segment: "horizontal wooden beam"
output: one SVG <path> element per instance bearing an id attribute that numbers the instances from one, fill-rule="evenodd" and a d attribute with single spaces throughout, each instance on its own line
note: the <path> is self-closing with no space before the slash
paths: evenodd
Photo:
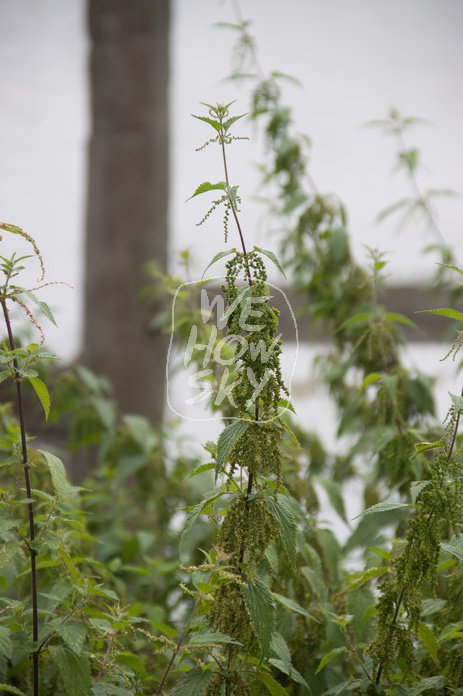
<path id="1" fill-rule="evenodd" d="M 418 328 L 414 329 L 404 324 L 399 325 L 408 341 L 420 343 L 431 342 L 439 342 L 447 340 L 453 335 L 449 332 L 451 324 L 451 320 L 432 314 L 415 312 L 423 310 L 451 307 L 450 290 L 433 290 L 424 286 L 412 285 L 392 285 L 386 287 L 379 299 L 379 303 L 389 312 L 400 313 L 415 323 Z M 305 309 L 306 301 L 303 293 L 295 293 L 292 288 L 282 287 L 286 301 L 283 294 L 277 290 L 272 289 L 272 304 L 280 310 L 279 327 L 284 342 L 294 342 L 296 334 L 294 326 L 293 314 L 296 318 L 298 338 L 299 342 L 330 342 L 332 334 L 323 330 L 317 323 L 311 320 L 310 310 Z M 220 288 L 207 285 L 207 292 L 209 299 L 218 294 L 222 294 Z"/>

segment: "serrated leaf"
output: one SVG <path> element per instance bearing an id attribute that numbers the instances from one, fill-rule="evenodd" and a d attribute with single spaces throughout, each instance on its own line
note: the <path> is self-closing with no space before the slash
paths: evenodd
<path id="1" fill-rule="evenodd" d="M 308 613 L 304 608 L 294 601 L 281 595 L 277 593 L 272 593 L 272 597 L 278 602 L 284 606 L 289 610 L 300 614 L 313 621 L 318 622 L 315 618 Z"/>
<path id="2" fill-rule="evenodd" d="M 10 561 L 20 548 L 16 541 L 11 541 L 1 547 L 0 552 L 0 569 L 8 565 Z"/>
<path id="3" fill-rule="evenodd" d="M 453 555 L 461 561 L 463 562 L 463 551 L 457 547 L 454 546 L 450 544 L 445 543 L 441 543 L 441 548 L 445 551 Z"/>
<path id="4" fill-rule="evenodd" d="M 437 448 L 443 448 L 444 444 L 441 442 L 427 443 L 429 442 L 424 442 L 420 443 L 416 443 L 415 446 L 415 452 L 411 455 L 414 456 L 424 451 L 425 451 Z"/>
<path id="5" fill-rule="evenodd" d="M 280 399 L 278 403 L 279 408 L 286 409 L 291 411 L 296 415 L 297 415 L 294 407 L 292 403 L 287 399 Z M 282 412 L 281 411 L 280 416 Z"/>
<path id="6" fill-rule="evenodd" d="M 333 659 L 340 654 L 345 653 L 347 649 L 344 645 L 343 647 L 337 648 L 333 650 L 324 657 L 321 661 L 316 671 L 316 675 L 317 674 Z"/>
<path id="7" fill-rule="evenodd" d="M 389 568 L 386 566 L 382 566 L 380 567 L 372 568 L 363 573 L 361 577 L 354 581 L 350 583 L 348 583 L 348 587 L 353 588 L 358 587 L 366 582 L 372 578 L 382 575 L 389 572 Z"/>
<path id="8" fill-rule="evenodd" d="M 201 696 L 206 688 L 213 675 L 212 670 L 203 671 L 200 667 L 186 674 L 170 693 L 171 696 Z"/>
<path id="9" fill-rule="evenodd" d="M 263 254 L 269 258 L 283 275 L 286 279 L 286 276 L 284 270 L 275 254 L 271 251 L 262 249 L 254 245 L 254 249 L 262 254 Z"/>
<path id="10" fill-rule="evenodd" d="M 233 117 L 231 117 L 222 123 L 223 128 L 225 132 L 227 132 L 233 123 L 247 115 L 248 114 L 243 114 Z"/>
<path id="11" fill-rule="evenodd" d="M 50 646 L 50 652 L 54 660 L 57 664 L 64 685 L 66 696 L 90 696 L 92 693 L 92 687 L 90 673 L 90 664 L 88 658 L 84 655 L 78 656 L 74 653 L 66 648 L 61 646 Z"/>
<path id="12" fill-rule="evenodd" d="M 443 308 L 439 309 L 423 310 L 417 311 L 414 313 L 430 313 L 439 315 L 443 316 L 459 321 L 463 322 L 463 314 L 454 309 L 450 308 Z"/>
<path id="13" fill-rule="evenodd" d="M 402 509 L 414 507 L 410 504 L 399 502 L 383 502 L 375 505 L 365 510 L 354 518 L 352 519 L 356 519 L 360 517 L 366 517 L 375 514 L 385 512 L 389 512 L 398 509 Z"/>
<path id="14" fill-rule="evenodd" d="M 431 480 L 427 480 L 425 481 L 421 481 L 413 482 L 410 487 L 410 491 L 412 500 L 412 504 L 415 504 L 420 494 L 431 482 Z"/>
<path id="15" fill-rule="evenodd" d="M 367 386 L 380 380 L 385 376 L 381 373 L 370 373 L 370 374 L 366 376 L 361 385 L 360 390 L 363 391 Z"/>
<path id="16" fill-rule="evenodd" d="M 292 665 L 288 665 L 280 659 L 272 659 L 268 660 L 273 666 L 281 672 L 287 675 L 294 681 L 303 685 L 310 691 L 310 689 L 306 681 L 298 671 Z"/>
<path id="17" fill-rule="evenodd" d="M 343 521 L 347 523 L 347 518 L 345 510 L 344 503 L 340 486 L 333 480 L 317 476 L 313 479 L 322 486 L 328 495 L 331 504 Z"/>
<path id="18" fill-rule="evenodd" d="M 116 661 L 128 667 L 143 678 L 147 676 L 145 667 L 141 659 L 136 655 L 130 652 L 125 651 L 117 654 Z"/>
<path id="19" fill-rule="evenodd" d="M 386 551 L 382 549 L 371 547 L 367 547 L 367 549 L 375 553 L 380 556 L 386 560 L 390 560 L 391 556 L 391 553 Z"/>
<path id="20" fill-rule="evenodd" d="M 355 315 L 347 320 L 336 329 L 336 332 L 340 331 L 347 327 L 359 323 L 363 323 L 368 322 L 372 319 L 369 314 L 365 312 L 363 312 Z"/>
<path id="21" fill-rule="evenodd" d="M 66 623 L 61 623 L 55 627 L 56 632 L 63 640 L 66 644 L 76 655 L 80 655 L 82 652 L 86 637 L 87 632 L 85 626 L 76 622 L 67 621 Z"/>
<path id="22" fill-rule="evenodd" d="M 255 676 L 260 681 L 264 684 L 268 691 L 274 696 L 288 696 L 287 691 L 277 682 L 273 678 L 270 674 L 263 672 L 258 672 Z"/>
<path id="23" fill-rule="evenodd" d="M 281 634 L 276 631 L 272 634 L 271 645 L 272 650 L 284 664 L 290 667 L 292 666 L 291 655 L 288 646 L 285 640 Z"/>
<path id="24" fill-rule="evenodd" d="M 197 119 L 207 123 L 213 127 L 219 133 L 222 127 L 222 126 L 220 122 L 216 120 L 207 117 L 194 115 L 195 114 L 191 114 L 193 117 Z"/>
<path id="25" fill-rule="evenodd" d="M 152 625 L 159 629 L 161 632 L 171 639 L 176 637 L 178 635 L 178 631 L 170 626 L 165 624 L 159 623 L 154 623 L 153 621 Z"/>
<path id="26" fill-rule="evenodd" d="M 201 278 L 204 278 L 204 276 L 207 270 L 215 263 L 222 258 L 236 252 L 236 248 L 233 248 L 233 249 L 217 253 L 207 266 L 202 275 Z"/>
<path id="27" fill-rule="evenodd" d="M 444 642 L 455 638 L 459 638 L 463 636 L 463 622 L 448 624 L 442 631 L 439 637 L 439 642 Z"/>
<path id="28" fill-rule="evenodd" d="M 51 475 L 54 488 L 59 495 L 63 495 L 68 491 L 69 487 L 67 480 L 66 472 L 63 463 L 59 458 L 47 451 L 37 450 L 43 455 L 47 462 Z"/>
<path id="29" fill-rule="evenodd" d="M 46 419 L 47 419 L 50 411 L 50 399 L 49 395 L 48 390 L 45 384 L 40 378 L 36 377 L 28 377 L 28 380 L 34 389 L 41 403 L 44 410 Z"/>
<path id="30" fill-rule="evenodd" d="M 191 472 L 189 474 L 186 478 L 185 480 L 187 480 L 205 471 L 210 470 L 215 468 L 215 464 L 214 462 L 210 462 L 210 463 L 203 464 L 197 467 Z"/>
<path id="31" fill-rule="evenodd" d="M 18 696 L 26 696 L 25 693 L 16 687 L 6 684 L 0 684 L 0 692 L 4 691 L 8 692 L 9 695 Z"/>
<path id="32" fill-rule="evenodd" d="M 133 696 L 133 690 L 128 690 L 112 684 L 105 682 L 92 683 L 92 692 L 93 696 Z"/>
<path id="33" fill-rule="evenodd" d="M 0 656 L 7 658 L 9 661 L 12 657 L 13 653 L 13 645 L 11 639 L 10 640 L 11 630 L 4 626 L 0 626 Z"/>
<path id="34" fill-rule="evenodd" d="M 389 312 L 384 315 L 384 319 L 396 322 L 405 324 L 413 328 L 418 329 L 417 325 L 411 320 L 405 316 L 399 313 Z"/>
<path id="35" fill-rule="evenodd" d="M 266 500 L 270 514 L 275 518 L 278 524 L 281 542 L 293 569 L 296 569 L 296 553 L 297 531 L 297 526 L 296 521 L 293 515 L 281 501 L 269 496 Z"/>
<path id="36" fill-rule="evenodd" d="M 439 643 L 437 638 L 433 632 L 424 622 L 419 622 L 419 636 L 423 644 L 430 654 L 434 662 L 437 664 L 436 652 L 439 648 Z"/>
<path id="37" fill-rule="evenodd" d="M 248 612 L 250 617 L 253 629 L 262 651 L 262 659 L 265 659 L 270 649 L 271 637 L 274 631 L 276 616 L 276 611 L 273 597 L 265 583 L 257 577 L 246 579 L 248 587 L 241 587 L 241 592 Z"/>
<path id="38" fill-rule="evenodd" d="M 362 618 L 359 625 L 363 625 L 365 622 L 375 614 L 377 610 L 375 605 L 373 604 L 367 609 Z"/>
<path id="39" fill-rule="evenodd" d="M 69 555 L 61 548 L 57 548 L 57 552 L 63 561 L 69 572 L 71 578 L 72 584 L 77 584 L 78 580 L 77 571 Z"/>
<path id="40" fill-rule="evenodd" d="M 193 634 L 190 640 L 190 644 L 203 644 L 207 645 L 214 644 L 227 644 L 242 645 L 241 643 L 219 631 L 217 632 L 209 632 L 197 633 Z"/>
<path id="41" fill-rule="evenodd" d="M 422 616 L 427 616 L 431 615 L 440 611 L 444 608 L 447 603 L 447 601 L 443 599 L 423 599 L 423 605 Z"/>
<path id="42" fill-rule="evenodd" d="M 461 414 L 463 410 L 463 396 L 455 395 L 449 392 L 448 392 L 452 400 L 454 407 L 455 411 L 457 414 Z"/>
<path id="43" fill-rule="evenodd" d="M 424 678 L 420 680 L 413 683 L 409 688 L 409 694 L 412 696 L 418 696 L 423 692 L 431 689 L 437 692 L 444 688 L 446 680 L 444 675 L 439 676 Z"/>
<path id="44" fill-rule="evenodd" d="M 198 186 L 192 196 L 186 200 L 190 200 L 194 197 L 208 191 L 217 190 L 226 190 L 227 186 L 226 182 L 219 182 L 215 184 L 211 184 L 210 182 L 204 182 Z"/>
<path id="45" fill-rule="evenodd" d="M 249 425 L 249 421 L 245 420 L 238 420 L 223 430 L 219 437 L 217 444 L 215 475 L 215 481 L 217 478 L 224 465 L 227 458 L 237 441 L 244 435 Z"/>
<path id="46" fill-rule="evenodd" d="M 57 326 L 56 321 L 50 308 L 45 302 L 40 300 L 30 291 L 24 288 L 17 288 L 36 304 L 42 312 L 53 325 Z M 53 360 L 57 358 L 57 356 L 53 356 Z"/>

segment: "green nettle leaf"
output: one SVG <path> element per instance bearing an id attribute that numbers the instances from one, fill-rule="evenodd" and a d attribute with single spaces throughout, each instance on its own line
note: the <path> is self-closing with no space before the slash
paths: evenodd
<path id="1" fill-rule="evenodd" d="M 203 278 L 207 270 L 215 263 L 222 258 L 231 254 L 235 254 L 236 252 L 236 248 L 233 248 L 233 249 L 225 251 L 220 252 L 214 256 L 214 257 L 210 262 L 204 271 L 202 275 L 202 279 Z"/>
<path id="2" fill-rule="evenodd" d="M 269 258 L 283 275 L 286 279 L 286 276 L 284 270 L 275 254 L 271 251 L 262 249 L 254 245 L 254 249 L 262 254 L 263 254 Z"/>
<path id="3" fill-rule="evenodd" d="M 213 675 L 212 670 L 203 671 L 200 667 L 186 674 L 170 692 L 171 696 L 201 696 L 207 686 Z"/>
<path id="4" fill-rule="evenodd" d="M 168 637 L 170 638 L 174 638 L 178 635 L 178 631 L 170 626 L 160 623 L 154 623 L 154 622 L 151 624 L 157 628 Z"/>
<path id="5" fill-rule="evenodd" d="M 290 652 L 287 644 L 285 640 L 281 634 L 276 631 L 272 634 L 271 645 L 271 649 L 285 665 L 291 666 L 292 664 Z"/>
<path id="6" fill-rule="evenodd" d="M 422 616 L 428 616 L 438 612 L 446 606 L 447 601 L 443 599 L 424 599 L 423 602 L 423 607 Z"/>
<path id="7" fill-rule="evenodd" d="M 442 448 L 444 447 L 444 443 L 440 442 L 428 443 L 430 442 L 423 442 L 421 443 L 416 443 L 415 446 L 415 453 L 411 456 L 414 456 L 424 451 L 425 451 L 437 448 Z"/>
<path id="8" fill-rule="evenodd" d="M 210 645 L 211 644 L 227 644 L 242 645 L 241 643 L 219 631 L 217 632 L 211 632 L 195 633 L 190 639 L 190 644 Z"/>
<path id="9" fill-rule="evenodd" d="M 414 313 L 430 313 L 439 315 L 443 316 L 459 321 L 463 322 L 463 314 L 454 309 L 450 308 L 440 308 L 442 309 L 422 310 L 418 311 Z"/>
<path id="10" fill-rule="evenodd" d="M 44 410 L 46 419 L 47 419 L 50 411 L 50 399 L 49 395 L 48 390 L 45 384 L 40 378 L 36 377 L 28 377 L 28 380 L 34 389 L 36 393 L 39 398 L 41 403 Z"/>
<path id="11" fill-rule="evenodd" d="M 180 542 L 179 546 L 181 551 L 183 542 L 185 535 L 189 532 L 197 518 L 198 518 L 202 511 L 203 505 L 203 501 L 193 507 L 188 514 L 185 520 L 180 538 Z"/>
<path id="12" fill-rule="evenodd" d="M 255 676 L 260 681 L 264 684 L 268 691 L 274 696 L 287 696 L 287 691 L 277 682 L 273 678 L 270 674 L 262 672 L 258 672 Z"/>
<path id="13" fill-rule="evenodd" d="M 80 655 L 82 652 L 87 632 L 85 626 L 76 622 L 68 621 L 65 623 L 61 623 L 54 627 L 56 631 L 66 644 L 76 655 Z"/>
<path id="14" fill-rule="evenodd" d="M 463 562 L 463 552 L 461 549 L 450 544 L 445 543 L 441 543 L 441 548 L 445 551 L 453 555 Z"/>
<path id="15" fill-rule="evenodd" d="M 368 386 L 371 384 L 383 379 L 384 376 L 383 373 L 370 373 L 370 374 L 366 376 L 361 385 L 360 390 L 362 391 Z"/>
<path id="16" fill-rule="evenodd" d="M 215 468 L 215 463 L 213 462 L 209 462 L 211 463 L 206 463 L 201 465 L 197 467 L 191 472 L 189 474 L 186 478 L 185 480 L 186 480 L 195 476 L 205 471 L 210 470 Z"/>
<path id="17" fill-rule="evenodd" d="M 133 690 L 128 690 L 112 684 L 103 682 L 100 682 L 92 685 L 92 692 L 93 696 L 133 696 Z"/>
<path id="18" fill-rule="evenodd" d="M 37 450 L 43 455 L 47 462 L 51 475 L 54 488 L 59 495 L 63 495 L 68 492 L 69 486 L 64 466 L 61 460 L 54 455 L 46 451 Z"/>
<path id="19" fill-rule="evenodd" d="M 405 316 L 399 313 L 389 312 L 384 315 L 384 319 L 396 322 L 405 324 L 413 328 L 418 329 L 417 325 L 411 320 Z"/>
<path id="20" fill-rule="evenodd" d="M 74 653 L 66 648 L 61 646 L 51 646 L 50 651 L 54 659 L 58 666 L 60 674 L 64 684 L 66 696 L 91 696 L 92 692 L 92 685 L 90 673 L 90 664 L 87 656 L 82 655 L 78 656 Z"/>
<path id="21" fill-rule="evenodd" d="M 437 663 L 436 653 L 440 646 L 437 638 L 431 629 L 423 622 L 419 622 L 419 636 L 423 644 L 430 654 L 434 662 Z"/>
<path id="22" fill-rule="evenodd" d="M 45 302 L 38 299 L 33 293 L 28 290 L 24 288 L 17 288 L 23 294 L 24 294 L 36 304 L 42 312 L 52 324 L 53 323 L 56 327 L 57 325 L 56 321 L 50 308 Z M 43 357 L 50 357 L 54 359 L 60 359 L 58 356 L 45 354 Z"/>
<path id="23" fill-rule="evenodd" d="M 410 491 L 413 505 L 415 504 L 420 494 L 431 482 L 431 480 L 427 480 L 423 481 L 417 481 L 412 483 L 410 487 Z"/>
<path id="24" fill-rule="evenodd" d="M 233 123 L 247 115 L 248 114 L 244 114 L 233 117 L 231 117 L 222 123 L 225 132 L 227 132 Z"/>
<path id="25" fill-rule="evenodd" d="M 278 602 L 284 606 L 291 611 L 298 613 L 304 616 L 308 619 L 314 621 L 318 623 L 316 619 L 309 614 L 306 609 L 305 609 L 294 601 L 283 596 L 277 593 L 272 593 L 272 597 Z"/>
<path id="26" fill-rule="evenodd" d="M 249 425 L 249 421 L 245 420 L 238 420 L 223 430 L 219 437 L 217 444 L 217 448 L 215 474 L 215 478 L 217 481 L 217 478 L 224 465 L 227 458 L 237 441 L 241 438 L 246 431 Z"/>
<path id="27" fill-rule="evenodd" d="M 6 684 L 0 684 L 0 692 L 4 691 L 8 692 L 8 694 L 16 696 L 26 696 L 24 692 L 17 688 L 13 686 Z"/>
<path id="28" fill-rule="evenodd" d="M 400 502 L 383 502 L 375 505 L 365 510 L 359 515 L 358 515 L 353 519 L 357 519 L 359 517 L 366 517 L 377 513 L 388 512 L 393 510 L 413 507 L 412 505 Z"/>
<path id="29" fill-rule="evenodd" d="M 0 655 L 5 657 L 8 659 L 12 659 L 13 650 L 13 646 L 10 637 L 11 633 L 10 629 L 4 626 L 0 626 Z"/>
<path id="30" fill-rule="evenodd" d="M 348 523 L 343 499 L 341 489 L 336 481 L 317 476 L 313 479 L 323 487 L 328 495 L 331 504 L 337 513 L 344 522 Z"/>
<path id="31" fill-rule="evenodd" d="M 192 196 L 186 200 L 190 200 L 194 197 L 208 191 L 217 190 L 226 190 L 227 186 L 226 182 L 219 182 L 215 184 L 211 184 L 210 182 L 205 182 L 198 186 Z"/>
<path id="32" fill-rule="evenodd" d="M 458 396 L 448 392 L 452 400 L 454 407 L 455 411 L 457 414 L 461 414 L 463 410 L 463 396 Z"/>
<path id="33" fill-rule="evenodd" d="M 437 692 L 444 688 L 446 679 L 445 676 L 435 676 L 421 679 L 420 681 L 414 682 L 414 684 L 409 687 L 409 693 L 413 696 L 418 696 L 423 692 L 431 689 Z"/>
<path id="34" fill-rule="evenodd" d="M 247 579 L 248 588 L 242 587 L 241 590 L 251 621 L 256 636 L 262 651 L 262 660 L 266 657 L 270 649 L 271 639 L 274 630 L 276 617 L 276 611 L 274 601 L 271 592 L 262 580 L 257 577 Z"/>
<path id="35" fill-rule="evenodd" d="M 368 322 L 372 319 L 369 314 L 365 312 L 363 312 L 355 315 L 347 320 L 336 329 L 336 331 L 340 331 L 347 327 L 355 324 Z"/>
<path id="36" fill-rule="evenodd" d="M 0 569 L 8 565 L 10 561 L 19 549 L 18 543 L 16 541 L 12 541 L 3 545 L 3 546 L 0 550 Z"/>
<path id="37" fill-rule="evenodd" d="M 78 581 L 77 571 L 69 555 L 61 548 L 57 548 L 57 552 L 60 556 L 68 570 L 71 578 L 72 583 L 77 585 Z"/>
<path id="38" fill-rule="evenodd" d="M 303 685 L 310 691 L 308 684 L 302 675 L 292 665 L 288 665 L 281 660 L 272 658 L 269 661 L 276 669 L 283 673 L 287 675 L 294 681 Z"/>
<path id="39" fill-rule="evenodd" d="M 358 587 L 366 582 L 372 578 L 382 575 L 390 571 L 387 566 L 382 566 L 380 567 L 372 568 L 363 573 L 361 577 L 354 581 L 348 584 L 348 587 L 353 588 Z"/>
<path id="40" fill-rule="evenodd" d="M 147 676 L 145 667 L 141 659 L 136 655 L 130 652 L 123 651 L 119 653 L 116 658 L 118 663 L 125 665 L 131 669 L 137 674 L 139 674 L 143 679 Z"/>
<path id="41" fill-rule="evenodd" d="M 439 637 L 439 642 L 444 642 L 448 640 L 453 640 L 454 638 L 458 638 L 463 637 L 463 621 L 458 623 L 453 623 L 446 626 L 441 633 Z"/>
<path id="42" fill-rule="evenodd" d="M 333 650 L 324 657 L 321 661 L 316 671 L 316 675 L 333 659 L 340 654 L 345 652 L 348 650 L 344 645 L 343 647 L 337 648 Z"/>
<path id="43" fill-rule="evenodd" d="M 206 117 L 203 116 L 199 116 L 192 114 L 193 117 L 197 119 L 207 123 L 213 127 L 217 132 L 220 132 L 221 128 L 222 127 L 220 122 L 216 120 Z"/>
<path id="44" fill-rule="evenodd" d="M 293 568 L 296 568 L 297 525 L 293 515 L 279 498 L 275 500 L 272 496 L 266 499 L 269 511 L 276 520 L 278 524 L 281 539 L 283 546 Z"/>

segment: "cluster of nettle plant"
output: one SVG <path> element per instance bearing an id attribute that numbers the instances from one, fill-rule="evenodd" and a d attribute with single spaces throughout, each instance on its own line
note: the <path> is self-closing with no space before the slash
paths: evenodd
<path id="1" fill-rule="evenodd" d="M 221 148 L 225 181 L 201 184 L 193 195 L 219 191 L 210 211 L 223 205 L 225 234 L 234 220 L 239 247 L 216 255 L 212 263 L 229 255 L 223 291 L 228 305 L 222 318 L 226 333 L 215 332 L 209 374 L 213 408 L 221 414 L 225 426 L 217 442 L 206 442 L 207 462 L 178 454 L 172 462 L 166 433 L 156 432 L 143 418 L 119 415 L 105 380 L 82 368 L 62 374 L 53 385 L 53 416 L 43 364 L 54 358 L 37 344 L 17 345 L 8 308 L 19 306 L 34 318 L 25 303 L 29 299 L 52 321 L 48 306 L 15 282 L 25 258 L 0 258 L 4 278 L 0 294 L 7 338 L 0 354 L 1 381 L 15 386 L 0 411 L 2 461 L 0 579 L 0 690 L 19 695 L 114 696 L 149 694 L 180 696 L 338 695 L 344 693 L 458 694 L 463 688 L 463 553 L 460 535 L 462 516 L 462 456 L 458 429 L 463 397 L 454 394 L 444 426 L 435 422 L 431 380 L 403 365 L 401 325 L 412 321 L 379 305 L 384 257 L 372 250 L 368 267 L 357 265 L 350 252 L 346 211 L 336 198 L 318 193 L 307 171 L 304 140 L 292 134 L 290 110 L 282 106 L 277 75 L 257 78 L 250 117 L 263 126 L 267 145 L 266 184 L 272 187 L 272 215 L 282 226 L 281 263 L 273 253 L 253 247 L 240 225 L 238 188 L 229 182 L 226 149 L 235 138 L 231 127 L 242 117 L 229 115 L 230 104 L 211 106 L 200 119 L 215 130 L 211 142 Z M 305 296 L 310 317 L 332 331 L 333 342 L 316 365 L 337 408 L 342 453 L 327 453 L 318 437 L 290 415 L 293 408 L 281 376 L 278 313 L 271 305 L 265 260 L 290 270 L 294 289 Z M 26 434 L 25 401 L 30 401 L 29 384 L 50 418 L 70 420 L 70 444 L 77 457 L 84 446 L 97 448 L 95 475 L 80 487 L 69 484 L 62 461 L 43 446 L 35 449 Z M 177 294 L 174 330 L 188 349 L 188 361 L 202 367 L 213 326 L 200 321 L 190 285 Z M 418 150 L 406 148 L 403 132 L 414 122 L 393 111 L 383 125 L 400 139 L 399 159 L 416 193 L 391 209 L 420 210 L 437 230 L 428 195 L 417 184 Z M 342 547 L 320 513 L 319 489 L 352 531 Z M 342 492 L 347 481 L 363 494 L 365 509 L 354 529 L 346 516 Z M 187 512 L 180 540 L 171 527 L 170 520 L 178 506 Z M 242 57 L 255 58 L 245 23 L 240 25 Z M 35 241 L 14 225 L 0 225 L 3 231 L 25 238 L 42 264 Z M 442 246 L 444 272 L 462 273 Z M 461 323 L 463 314 L 452 308 L 432 311 Z M 164 292 L 175 294 L 178 284 L 164 276 Z M 205 334 L 190 344 L 191 326 L 201 326 Z M 227 398 L 215 398 L 222 387 L 226 364 Z M 190 564 L 178 567 L 178 548 Z M 459 332 L 451 353 L 457 354 L 463 334 Z"/>

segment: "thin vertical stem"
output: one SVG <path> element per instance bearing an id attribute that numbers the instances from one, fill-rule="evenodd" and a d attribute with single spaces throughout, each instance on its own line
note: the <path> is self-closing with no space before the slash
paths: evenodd
<path id="1" fill-rule="evenodd" d="M 32 499 L 32 494 L 30 480 L 30 465 L 28 460 L 24 411 L 24 405 L 22 393 L 21 380 L 18 368 L 17 358 L 13 356 L 13 374 L 16 385 L 18 413 L 20 425 L 22 460 L 22 464 L 24 472 L 27 498 Z M 34 643 L 38 643 L 38 621 L 37 586 L 36 551 L 30 546 L 29 547 L 31 566 L 32 621 L 33 623 L 33 639 Z M 15 351 L 15 344 L 5 298 L 1 298 L 1 303 L 9 340 L 11 350 Z M 33 692 L 34 696 L 39 696 L 39 657 L 37 652 L 33 652 Z M 33 502 L 28 502 L 29 534 L 30 542 L 33 542 L 35 538 L 35 528 Z"/>

